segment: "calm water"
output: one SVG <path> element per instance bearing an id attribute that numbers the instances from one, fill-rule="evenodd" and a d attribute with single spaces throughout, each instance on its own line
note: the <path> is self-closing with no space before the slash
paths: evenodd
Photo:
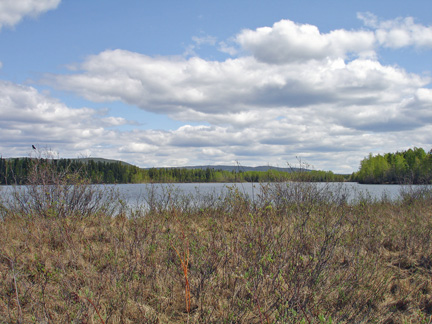
<path id="1" fill-rule="evenodd" d="M 263 192 L 263 188 L 268 184 L 246 183 L 184 183 L 182 184 L 130 184 L 108 185 L 95 185 L 103 187 L 113 188 L 119 192 L 121 198 L 130 206 L 136 206 L 145 205 L 151 200 L 165 201 L 178 199 L 184 197 L 189 197 L 193 201 L 202 201 L 209 197 L 222 196 L 236 189 L 242 194 L 247 196 L 252 200 L 259 199 Z M 423 186 L 397 185 L 365 185 L 347 182 L 349 183 L 305 183 L 323 192 L 333 191 L 336 196 L 344 196 L 349 201 L 354 201 L 362 197 L 368 197 L 379 200 L 383 198 L 391 200 L 397 200 L 400 196 L 401 192 L 420 188 Z M 8 197 L 12 187 L 10 186 L 0 186 L 0 193 L 4 199 Z M 275 186 L 302 186 L 302 184 L 296 183 L 286 183 L 284 184 L 269 184 L 270 187 Z"/>
<path id="2" fill-rule="evenodd" d="M 248 196 L 251 199 L 258 199 L 262 191 L 262 185 L 255 183 L 185 183 L 181 184 L 127 184 L 115 185 L 124 199 L 131 204 L 139 204 L 149 199 L 149 194 L 152 193 L 156 196 L 168 199 L 168 195 L 172 198 L 184 196 L 195 197 L 204 197 L 207 195 L 222 195 L 236 189 L 241 193 Z M 351 201 L 363 197 L 370 197 L 378 200 L 384 198 L 392 200 L 397 200 L 400 196 L 401 191 L 409 191 L 420 187 L 421 186 L 399 185 L 366 185 L 348 182 L 350 183 L 309 183 L 308 185 L 316 186 L 320 189 L 333 191 L 337 194 L 343 194 Z"/>

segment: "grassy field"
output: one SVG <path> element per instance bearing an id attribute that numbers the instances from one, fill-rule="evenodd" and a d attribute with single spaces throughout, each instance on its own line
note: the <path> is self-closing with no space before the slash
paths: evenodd
<path id="1" fill-rule="evenodd" d="M 34 186 L 28 192 L 16 191 L 14 200 L 0 204 L 0 323 L 415 323 L 432 323 L 432 202 L 430 190 L 406 192 L 401 202 L 376 201 L 366 198 L 347 204 L 343 197 L 309 183 L 274 184 L 266 186 L 257 200 L 251 201 L 238 190 L 233 189 L 224 196 L 210 196 L 203 198 L 197 207 L 186 197 L 171 197 L 169 191 L 165 199 L 152 201 L 145 207 L 127 208 L 110 192 L 99 192 L 85 184 L 69 187 L 59 183 L 49 186 Z"/>

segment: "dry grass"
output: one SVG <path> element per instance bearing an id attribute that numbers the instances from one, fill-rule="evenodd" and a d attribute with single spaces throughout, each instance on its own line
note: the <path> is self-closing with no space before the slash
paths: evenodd
<path id="1" fill-rule="evenodd" d="M 180 199 L 152 208 L 138 210 L 127 216 L 123 213 L 112 215 L 98 212 L 82 215 L 79 210 L 66 217 L 54 210 L 20 213 L 15 210 L 4 209 L 0 229 L 0 323 L 133 323 L 432 323 L 432 201 L 422 196 L 394 203 L 363 200 L 350 204 L 310 184 L 280 185 L 265 188 L 261 197 L 252 203 L 235 189 L 223 197 L 208 198 L 198 207 L 191 207 Z"/>

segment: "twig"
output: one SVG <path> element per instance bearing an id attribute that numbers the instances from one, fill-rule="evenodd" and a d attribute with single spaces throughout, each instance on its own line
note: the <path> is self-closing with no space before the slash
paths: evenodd
<path id="1" fill-rule="evenodd" d="M 306 319 L 309 324 L 311 323 L 308 316 L 307 315 L 302 305 L 300 303 L 299 306 Z"/>
<path id="2" fill-rule="evenodd" d="M 7 258 L 11 264 L 11 266 L 13 274 L 13 278 L 15 291 L 17 304 L 19 313 L 19 319 L 18 323 L 22 322 L 22 311 L 19 300 L 18 290 L 17 286 L 16 277 L 14 266 L 14 262 L 9 258 Z"/>
<path id="3" fill-rule="evenodd" d="M 177 248 L 172 244 L 171 244 L 173 248 L 176 252 L 180 260 L 184 275 L 185 279 L 185 297 L 186 309 L 187 313 L 190 313 L 191 306 L 190 287 L 188 277 L 188 272 L 189 254 L 189 250 L 188 246 L 186 250 L 183 254 L 183 258 L 180 254 Z"/>
<path id="4" fill-rule="evenodd" d="M 12 260 L 10 260 L 12 266 L 12 270 L 14 278 L 15 293 L 17 301 L 19 314 L 20 320 L 21 322 L 22 318 L 22 314 L 21 305 L 19 301 L 18 292 L 18 288 L 16 282 L 16 278 L 15 269 Z"/>
<path id="5" fill-rule="evenodd" d="M 183 253 L 183 258 L 181 255 L 179 251 L 174 245 L 171 241 L 171 245 L 176 252 L 180 260 L 185 279 L 185 297 L 186 311 L 189 315 L 191 309 L 191 305 L 190 286 L 188 278 L 188 274 L 189 254 L 190 256 L 189 247 L 189 243 L 184 233 L 183 228 L 181 231 L 182 234 L 181 239 L 183 243 L 184 250 Z M 174 215 L 177 219 L 177 215 L 175 209 L 174 211 Z M 177 220 L 180 226 L 181 225 L 179 221 Z"/>
<path id="6" fill-rule="evenodd" d="M 260 305 L 257 294 L 256 293 L 255 291 L 255 296 L 254 296 L 255 298 L 258 310 L 259 311 L 260 319 L 261 324 L 263 323 L 263 319 L 262 317 L 263 315 L 261 311 Z M 266 319 L 267 323 L 268 324 L 269 324 L 269 319 L 267 315 L 265 314 Z"/>
<path id="7" fill-rule="evenodd" d="M 72 297 L 77 301 L 84 299 L 88 301 L 94 308 L 102 324 L 106 324 L 105 323 L 100 314 L 97 308 L 92 301 L 88 298 L 84 296 L 81 296 L 76 293 L 72 293 Z"/>

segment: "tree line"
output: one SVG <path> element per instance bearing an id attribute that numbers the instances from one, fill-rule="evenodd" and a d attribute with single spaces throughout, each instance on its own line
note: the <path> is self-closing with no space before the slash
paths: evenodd
<path id="1" fill-rule="evenodd" d="M 381 184 L 389 183 L 390 184 L 428 184 L 432 183 L 432 150 L 426 153 L 424 149 L 415 147 L 415 148 L 400 152 L 392 153 L 387 153 L 383 155 L 378 154 L 374 156 L 371 154 L 361 161 L 359 171 L 352 174 L 351 179 L 360 183 Z"/>
<path id="2" fill-rule="evenodd" d="M 344 175 L 335 174 L 330 171 L 314 171 L 304 170 L 296 172 L 289 172 L 269 169 L 268 171 L 242 171 L 240 168 L 235 171 L 220 170 L 211 168 L 203 169 L 169 168 L 155 168 L 145 169 L 119 162 L 109 162 L 88 160 L 84 162 L 77 159 L 66 159 L 18 158 L 6 159 L 0 158 L 0 185 L 12 184 L 16 184 L 20 185 L 28 183 L 28 179 L 30 174 L 38 165 L 49 164 L 52 169 L 59 173 L 63 173 L 67 172 L 80 175 L 84 179 L 94 184 L 105 183 L 105 184 L 124 183 L 168 183 L 172 182 L 181 183 L 204 182 L 260 182 L 293 181 L 309 181 L 322 182 L 345 181 Z"/>

